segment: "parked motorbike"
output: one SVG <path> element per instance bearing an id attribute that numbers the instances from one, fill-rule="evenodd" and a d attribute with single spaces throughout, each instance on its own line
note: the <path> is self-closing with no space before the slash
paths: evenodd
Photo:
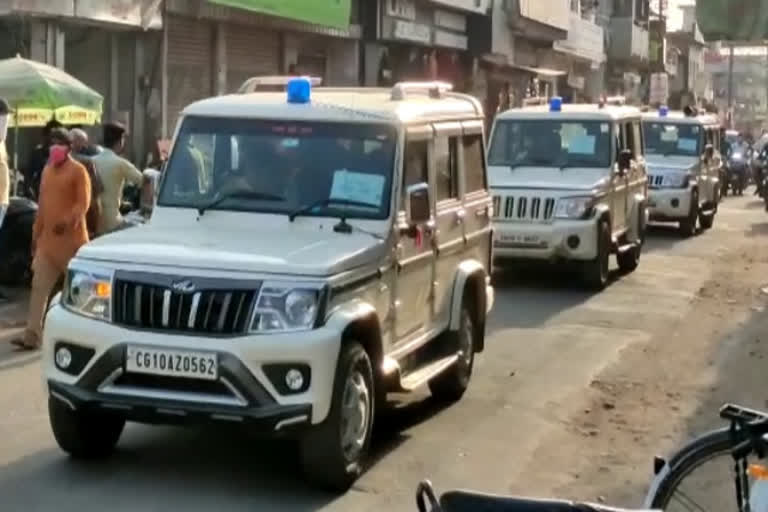
<path id="1" fill-rule="evenodd" d="M 30 199 L 19 197 L 12 197 L 3 223 L 0 227 L 0 284 L 11 286 L 17 286 L 29 283 L 31 279 L 31 249 L 32 233 L 38 205 Z"/>

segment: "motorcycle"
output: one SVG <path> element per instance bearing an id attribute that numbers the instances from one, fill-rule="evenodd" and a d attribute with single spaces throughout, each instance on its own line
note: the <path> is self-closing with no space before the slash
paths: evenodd
<path id="1" fill-rule="evenodd" d="M 736 150 L 728 157 L 727 166 L 727 173 L 726 186 L 723 188 L 722 195 L 726 197 L 728 188 L 730 188 L 734 195 L 743 195 L 743 191 L 746 186 L 748 175 L 748 166 L 749 168 L 748 156 L 740 150 Z"/>

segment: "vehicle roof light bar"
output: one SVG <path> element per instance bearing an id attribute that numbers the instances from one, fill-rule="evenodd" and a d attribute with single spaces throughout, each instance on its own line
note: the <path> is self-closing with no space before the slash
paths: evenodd
<path id="1" fill-rule="evenodd" d="M 428 93 L 430 98 L 441 98 L 446 92 L 450 92 L 453 88 L 452 84 L 438 81 L 432 82 L 400 82 L 394 85 L 391 92 L 391 99 L 394 101 L 400 101 L 405 99 L 408 93 Z"/>

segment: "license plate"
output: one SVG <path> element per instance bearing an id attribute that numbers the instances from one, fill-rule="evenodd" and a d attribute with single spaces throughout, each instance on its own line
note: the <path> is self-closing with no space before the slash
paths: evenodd
<path id="1" fill-rule="evenodd" d="M 504 243 L 516 244 L 525 245 L 540 245 L 541 241 L 540 237 L 535 235 L 503 235 L 500 240 Z"/>
<path id="2" fill-rule="evenodd" d="M 189 378 L 208 380 L 216 380 L 218 376 L 218 362 L 216 354 L 207 352 L 180 351 L 181 350 L 135 346 L 128 346 L 126 353 L 126 371 L 132 373 L 138 373 L 172 377 Z"/>

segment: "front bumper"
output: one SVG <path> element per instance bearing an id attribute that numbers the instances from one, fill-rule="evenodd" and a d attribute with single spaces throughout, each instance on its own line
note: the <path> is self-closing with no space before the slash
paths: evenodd
<path id="1" fill-rule="evenodd" d="M 291 419 L 299 424 L 305 421 L 297 417 L 306 416 L 309 423 L 318 424 L 324 420 L 330 408 L 333 384 L 340 346 L 340 335 L 328 326 L 300 333 L 231 337 L 204 337 L 145 330 L 136 330 L 83 317 L 56 305 L 48 311 L 43 337 L 43 373 L 45 382 L 51 390 L 63 389 L 73 402 L 83 398 L 85 404 L 103 404 L 107 408 L 114 404 L 124 409 L 127 415 L 147 416 L 147 410 L 153 408 L 155 412 L 144 421 L 173 423 L 173 415 L 181 417 L 183 412 L 190 418 L 235 416 L 243 420 L 266 418 L 267 427 L 274 419 L 275 425 L 285 419 L 284 414 L 296 413 Z M 145 375 L 125 372 L 125 352 L 128 344 L 173 350 L 216 353 L 220 373 L 215 381 Z M 298 393 L 287 392 L 270 372 L 275 366 L 289 364 L 308 369 L 308 385 Z M 54 358 L 55 347 L 63 342 L 77 348 L 88 357 L 77 370 L 68 373 L 57 366 Z M 175 411 L 169 414 L 157 410 Z"/>
<path id="2" fill-rule="evenodd" d="M 688 217 L 691 207 L 691 188 L 685 188 L 673 189 L 649 189 L 648 209 L 651 220 L 662 221 L 680 220 Z"/>
<path id="3" fill-rule="evenodd" d="M 591 220 L 557 220 L 551 223 L 521 223 L 497 221 L 494 230 L 494 259 L 569 260 L 579 260 L 586 261 L 594 259 L 597 255 L 597 231 L 595 221 Z"/>
<path id="4" fill-rule="evenodd" d="M 269 435 L 291 435 L 301 431 L 309 425 L 312 412 L 311 405 L 300 405 L 282 406 L 274 404 L 245 408 L 214 404 L 192 403 L 183 401 L 120 395 L 108 395 L 73 385 L 65 384 L 49 380 L 48 385 L 49 393 L 53 398 L 61 401 L 72 409 L 77 411 L 116 414 L 129 421 L 152 424 L 195 425 L 210 423 L 235 423 L 247 426 L 249 431 Z"/>

